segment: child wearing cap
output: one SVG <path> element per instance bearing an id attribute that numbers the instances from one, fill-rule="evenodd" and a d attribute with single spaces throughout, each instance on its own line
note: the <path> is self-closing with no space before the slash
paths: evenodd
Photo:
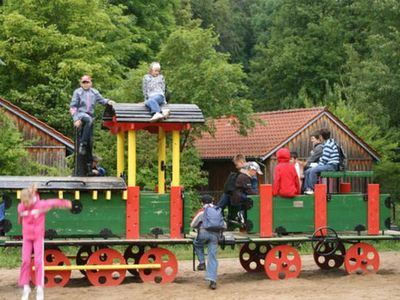
<path id="1" fill-rule="evenodd" d="M 90 173 L 91 169 L 92 153 L 92 148 L 93 122 L 96 102 L 105 105 L 115 105 L 114 101 L 104 98 L 97 89 L 92 88 L 92 78 L 88 75 L 83 75 L 80 79 L 80 87 L 74 91 L 70 105 L 70 112 L 73 119 L 74 125 L 77 129 L 80 129 L 79 138 L 79 154 L 83 156 L 87 155 L 87 173 Z"/>
<path id="2" fill-rule="evenodd" d="M 169 116 L 170 110 L 165 108 L 163 110 L 159 107 L 167 103 L 165 95 L 166 93 L 166 86 L 163 75 L 160 74 L 161 65 L 157 62 L 151 62 L 149 70 L 149 74 L 146 74 L 143 78 L 143 91 L 146 108 L 147 107 L 152 115 L 150 122 L 155 122 L 159 120 L 167 118 Z"/>
<path id="3" fill-rule="evenodd" d="M 273 185 L 273 196 L 279 196 L 286 197 L 290 198 L 300 194 L 300 189 L 299 180 L 294 164 L 290 163 L 290 151 L 286 148 L 281 148 L 276 154 L 278 162 L 277 166 L 275 168 L 274 178 Z"/>

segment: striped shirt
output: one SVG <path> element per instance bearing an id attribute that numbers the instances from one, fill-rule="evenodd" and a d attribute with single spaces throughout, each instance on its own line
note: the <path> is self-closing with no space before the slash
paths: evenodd
<path id="1" fill-rule="evenodd" d="M 321 157 L 319 161 L 319 165 L 338 165 L 339 163 L 339 152 L 336 144 L 334 140 L 331 138 L 326 141 L 323 146 L 323 152 Z"/>

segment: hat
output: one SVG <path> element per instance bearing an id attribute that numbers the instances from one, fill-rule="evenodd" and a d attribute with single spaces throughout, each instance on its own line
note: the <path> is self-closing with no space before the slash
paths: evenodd
<path id="1" fill-rule="evenodd" d="M 208 204 L 213 202 L 213 200 L 212 196 L 208 194 L 205 194 L 201 196 L 201 200 L 204 204 Z"/>
<path id="2" fill-rule="evenodd" d="M 91 82 L 91 77 L 88 75 L 83 75 L 80 79 L 81 82 L 88 81 L 86 82 Z"/>
<path id="3" fill-rule="evenodd" d="M 248 162 L 247 168 L 249 169 L 256 170 L 256 171 L 259 175 L 263 175 L 263 173 L 260 168 L 260 167 L 256 162 L 252 161 L 253 162 Z"/>

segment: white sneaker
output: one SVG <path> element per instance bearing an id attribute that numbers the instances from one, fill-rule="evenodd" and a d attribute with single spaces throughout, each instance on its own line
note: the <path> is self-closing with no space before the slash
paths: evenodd
<path id="1" fill-rule="evenodd" d="M 170 109 L 165 108 L 167 109 L 162 109 L 162 114 L 164 119 L 167 119 L 169 117 L 170 113 Z"/>
<path id="2" fill-rule="evenodd" d="M 315 194 L 314 193 L 314 191 L 310 189 L 306 189 L 304 192 L 304 194 L 311 195 Z"/>
<path id="3" fill-rule="evenodd" d="M 21 300 L 28 300 L 29 298 L 29 297 L 31 290 L 29 286 L 30 285 L 24 285 L 24 287 L 22 295 Z"/>
<path id="4" fill-rule="evenodd" d="M 155 122 L 165 117 L 160 113 L 155 113 L 150 120 L 150 122 Z"/>
<path id="5" fill-rule="evenodd" d="M 42 286 L 38 286 L 37 288 L 36 295 L 36 300 L 44 300 L 44 291 Z"/>

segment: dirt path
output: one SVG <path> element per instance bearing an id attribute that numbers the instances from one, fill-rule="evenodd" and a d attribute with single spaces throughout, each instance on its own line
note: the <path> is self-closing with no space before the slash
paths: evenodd
<path id="1" fill-rule="evenodd" d="M 200 299 L 204 300 L 213 299 L 308 299 L 312 300 L 335 299 L 400 299 L 400 252 L 382 252 L 381 257 L 381 267 L 377 274 L 362 276 L 356 275 L 348 276 L 342 268 L 335 271 L 322 271 L 317 268 L 311 256 L 302 256 L 303 265 L 300 277 L 296 279 L 280 281 L 272 281 L 266 278 L 265 274 L 249 274 L 244 271 L 237 259 L 220 259 L 218 289 L 214 291 L 208 289 L 203 272 L 192 272 L 191 261 L 179 261 L 179 271 L 174 283 L 165 285 L 153 284 L 134 283 L 131 277 L 127 277 L 122 285 L 115 287 L 93 287 L 76 272 L 67 287 L 61 288 L 45 289 L 46 299 L 67 299 L 71 300 L 98 299 L 112 300 L 117 299 L 192 299 Z M 0 269 L 0 299 L 20 299 L 20 291 L 17 286 L 18 270 L 12 270 Z M 30 299 L 34 299 L 33 293 Z"/>

